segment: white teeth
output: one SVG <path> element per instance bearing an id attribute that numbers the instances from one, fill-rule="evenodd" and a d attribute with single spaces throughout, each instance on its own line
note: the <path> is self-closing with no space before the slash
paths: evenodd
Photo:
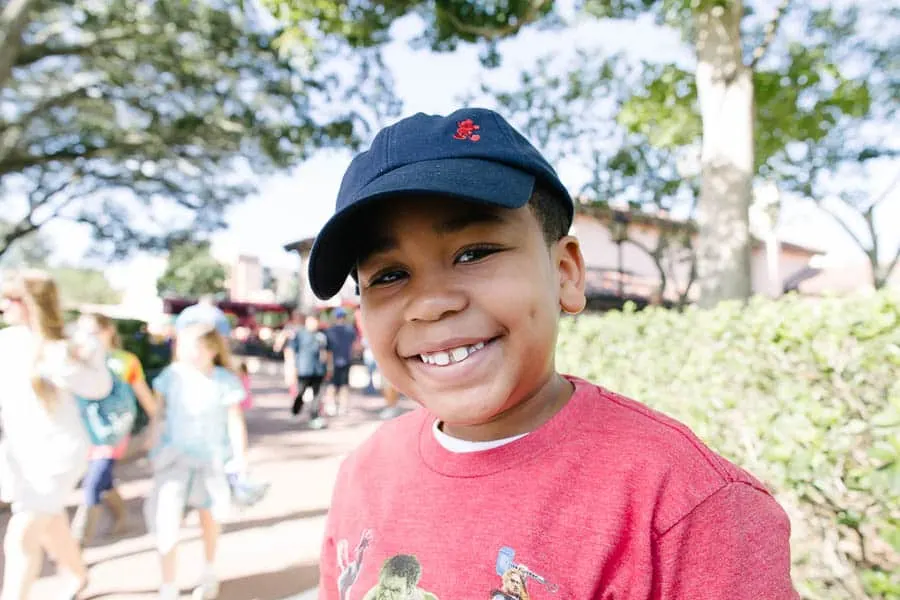
<path id="1" fill-rule="evenodd" d="M 454 349 L 449 352 L 453 362 L 459 362 L 463 360 L 468 356 L 469 352 L 468 348 L 464 347 L 454 348 Z"/>
<path id="2" fill-rule="evenodd" d="M 460 363 L 473 353 L 484 348 L 486 343 L 480 342 L 470 346 L 463 346 L 444 351 L 427 354 L 420 354 L 420 359 L 425 363 L 440 366 L 445 366 L 454 363 Z"/>

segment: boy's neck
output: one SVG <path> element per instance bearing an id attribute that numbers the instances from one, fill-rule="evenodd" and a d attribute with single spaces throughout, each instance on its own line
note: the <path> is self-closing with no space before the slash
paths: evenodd
<path id="1" fill-rule="evenodd" d="M 532 394 L 514 406 L 501 413 L 489 422 L 476 425 L 454 425 L 446 423 L 441 423 L 441 430 L 448 435 L 461 440 L 477 442 L 498 440 L 532 432 L 548 421 L 565 406 L 573 394 L 575 386 L 555 371 L 548 380 Z"/>

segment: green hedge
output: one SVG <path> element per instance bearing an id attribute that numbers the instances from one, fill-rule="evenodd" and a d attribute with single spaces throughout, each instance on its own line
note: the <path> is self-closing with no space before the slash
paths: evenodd
<path id="1" fill-rule="evenodd" d="M 683 313 L 658 309 L 579 316 L 562 321 L 558 357 L 560 369 L 586 378 L 641 401 L 684 422 L 717 451 L 747 469 L 769 485 L 792 518 L 793 578 L 804 599 L 900 598 L 900 295 L 896 291 L 845 299 L 804 299 L 790 296 L 778 301 L 754 300 L 747 306 L 729 302 L 709 311 L 690 309 Z"/>

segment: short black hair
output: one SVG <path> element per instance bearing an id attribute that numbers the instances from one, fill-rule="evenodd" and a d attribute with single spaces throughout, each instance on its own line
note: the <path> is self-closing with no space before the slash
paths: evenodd
<path id="1" fill-rule="evenodd" d="M 571 223 L 566 206 L 566 201 L 558 197 L 556 193 L 537 183 L 527 204 L 537 220 L 542 230 L 543 235 L 548 246 L 553 245 L 568 234 Z"/>

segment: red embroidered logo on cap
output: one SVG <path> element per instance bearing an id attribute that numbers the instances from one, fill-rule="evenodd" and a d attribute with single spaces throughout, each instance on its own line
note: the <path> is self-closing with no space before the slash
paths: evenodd
<path id="1" fill-rule="evenodd" d="M 481 136 L 475 132 L 480 129 L 480 126 L 476 124 L 470 119 L 466 119 L 457 123 L 458 127 L 453 139 L 462 140 L 469 140 L 473 142 L 477 142 L 480 140 Z"/>

